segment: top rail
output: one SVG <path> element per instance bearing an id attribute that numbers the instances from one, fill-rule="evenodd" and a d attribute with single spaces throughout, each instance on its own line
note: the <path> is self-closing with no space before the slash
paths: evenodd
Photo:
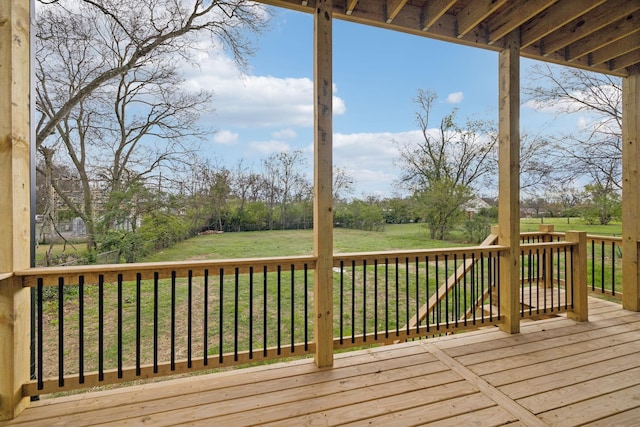
<path id="1" fill-rule="evenodd" d="M 142 280 L 158 278 L 162 279 L 171 278 L 173 274 L 184 277 L 190 274 L 194 277 L 204 276 L 207 269 L 210 274 L 214 274 L 221 268 L 237 268 L 239 273 L 248 273 L 252 267 L 266 267 L 268 272 L 275 272 L 281 265 L 291 265 L 302 268 L 305 264 L 310 268 L 315 268 L 316 258 L 311 256 L 295 256 L 291 257 L 279 257 L 242 259 L 207 260 L 176 262 L 168 262 L 117 264 L 33 268 L 15 272 L 15 276 L 22 277 L 24 287 L 37 287 L 37 278 L 41 278 L 44 286 L 52 286 L 57 285 L 60 278 L 71 281 L 76 280 L 79 276 L 83 276 L 85 283 L 97 283 L 101 277 L 105 282 L 120 280 L 128 281 L 137 279 L 139 274 Z"/>

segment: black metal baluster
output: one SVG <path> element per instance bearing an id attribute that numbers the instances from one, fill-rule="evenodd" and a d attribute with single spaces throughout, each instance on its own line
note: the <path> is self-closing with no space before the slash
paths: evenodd
<path id="1" fill-rule="evenodd" d="M 171 342 L 170 359 L 170 367 L 171 371 L 175 371 L 175 358 L 176 354 L 175 350 L 176 342 L 176 272 L 172 270 L 171 275 L 171 324 L 170 328 L 171 334 L 170 338 Z"/>
<path id="2" fill-rule="evenodd" d="M 436 303 L 433 312 L 433 322 L 436 326 L 436 330 L 439 330 L 441 321 L 441 301 L 439 297 L 439 263 L 438 254 L 435 257 L 435 299 Z"/>
<path id="3" fill-rule="evenodd" d="M 219 341 L 219 352 L 218 359 L 220 364 L 222 364 L 224 359 L 223 360 L 224 328 L 224 269 L 220 267 L 219 272 L 219 323 L 218 327 Z"/>
<path id="4" fill-rule="evenodd" d="M 595 240 L 591 239 L 591 264 L 592 272 L 591 277 L 592 287 L 592 291 L 595 291 Z"/>
<path id="5" fill-rule="evenodd" d="M 192 325 L 193 317 L 193 272 L 190 268 L 188 271 L 188 278 L 187 289 L 188 293 L 187 297 L 187 366 L 189 369 L 192 368 L 192 343 L 193 339 L 192 334 L 193 329 Z"/>
<path id="6" fill-rule="evenodd" d="M 84 372 L 84 287 L 85 283 L 84 276 L 79 276 L 78 289 L 79 293 L 78 296 L 79 312 L 78 325 L 79 343 L 78 341 L 79 349 L 79 384 L 84 384 L 85 379 Z"/>
<path id="7" fill-rule="evenodd" d="M 425 314 L 425 320 L 426 332 L 428 332 L 430 328 L 429 315 L 428 308 L 430 298 L 429 295 L 430 294 L 429 289 L 429 256 L 425 256 L 425 305 L 426 309 Z"/>
<path id="8" fill-rule="evenodd" d="M 304 345 L 305 351 L 308 351 L 308 340 L 309 322 L 308 309 L 309 305 L 308 294 L 309 294 L 308 289 L 308 265 L 306 262 L 304 265 L 304 334 L 305 332 L 304 341 Z"/>
<path id="9" fill-rule="evenodd" d="M 99 381 L 104 381 L 104 276 L 101 274 L 98 279 L 98 375 Z"/>
<path id="10" fill-rule="evenodd" d="M 136 339 L 135 350 L 136 376 L 141 376 L 141 273 L 137 273 L 136 276 Z"/>
<path id="11" fill-rule="evenodd" d="M 340 286 L 339 309 L 339 343 L 343 345 L 344 335 L 344 276 L 344 262 L 342 259 L 340 262 Z"/>
<path id="12" fill-rule="evenodd" d="M 281 267 L 279 264 L 277 267 L 277 354 L 280 355 L 281 353 L 281 286 Z"/>
<path id="13" fill-rule="evenodd" d="M 254 269 L 252 265 L 249 269 L 249 359 L 253 359 L 253 322 L 254 300 Z"/>
<path id="14" fill-rule="evenodd" d="M 605 294 L 605 243 L 603 240 L 601 243 L 601 292 Z"/>
<path id="15" fill-rule="evenodd" d="M 267 335 L 268 327 L 267 323 L 268 319 L 267 313 L 268 289 L 268 280 L 267 278 L 268 274 L 267 266 L 263 266 L 263 356 L 265 357 L 267 356 L 268 340 L 268 333 Z"/>
<path id="16" fill-rule="evenodd" d="M 363 260 L 363 341 L 366 342 L 367 338 L 367 314 L 366 310 L 367 306 L 366 307 L 367 297 L 367 287 L 366 283 L 367 273 L 367 264 L 366 260 Z"/>
<path id="17" fill-rule="evenodd" d="M 208 366 L 208 326 L 209 288 L 209 270 L 205 268 L 204 273 L 204 279 L 203 277 L 204 285 L 203 318 L 203 362 L 204 366 Z"/>
<path id="18" fill-rule="evenodd" d="M 613 240 L 611 243 L 611 267 L 612 269 L 611 280 L 612 295 L 615 296 L 615 270 L 616 272 L 615 265 L 616 256 L 615 249 L 615 243 Z"/>
<path id="19" fill-rule="evenodd" d="M 378 340 L 378 261 L 376 258 L 374 261 L 374 340 Z"/>
<path id="20" fill-rule="evenodd" d="M 395 324 L 396 336 L 399 336 L 399 260 L 396 256 L 395 261 Z"/>
<path id="21" fill-rule="evenodd" d="M 351 342 L 355 344 L 355 331 L 356 327 L 355 310 L 355 291 L 356 273 L 356 269 L 355 260 L 352 260 L 351 269 L 352 267 L 351 282 Z"/>
<path id="22" fill-rule="evenodd" d="M 445 286 L 445 314 L 446 327 L 449 328 L 449 295 L 448 288 L 449 287 Z M 445 262 L 444 281 L 445 285 L 446 285 L 447 278 L 449 277 L 448 260 L 448 255 L 444 255 Z"/>
<path id="23" fill-rule="evenodd" d="M 541 273 L 540 270 L 541 266 L 540 259 L 540 255 L 539 248 L 536 248 L 536 282 L 536 313 L 539 314 L 540 310 L 540 277 Z"/>
<path id="24" fill-rule="evenodd" d="M 239 269 L 240 268 L 236 267 L 234 273 L 234 361 L 238 361 L 238 354 L 239 346 L 238 348 L 239 322 Z"/>
<path id="25" fill-rule="evenodd" d="M 389 267 L 388 258 L 385 258 L 385 338 L 388 338 L 389 334 L 389 303 L 388 299 L 389 289 L 388 291 L 389 286 L 388 277 Z"/>
<path id="26" fill-rule="evenodd" d="M 123 369 L 123 306 L 122 283 L 123 279 L 122 274 L 118 274 L 117 279 L 117 372 L 118 378 L 122 378 Z"/>
<path id="27" fill-rule="evenodd" d="M 37 386 L 38 390 L 42 390 L 44 388 L 43 377 L 43 358 L 44 360 L 43 353 L 44 353 L 43 346 L 44 336 L 43 323 L 43 292 L 44 286 L 42 278 L 38 278 L 37 281 L 37 336 L 37 364 L 36 368 Z"/>
<path id="28" fill-rule="evenodd" d="M 419 279 L 419 257 L 416 256 L 415 261 L 415 304 L 416 327 L 416 333 L 419 334 L 420 327 L 419 324 L 419 300 L 420 302 L 419 295 L 420 282 Z"/>
<path id="29" fill-rule="evenodd" d="M 295 349 L 295 265 L 291 263 L 291 276 L 290 283 L 291 287 L 290 304 L 291 328 L 291 352 L 294 353 Z"/>
<path id="30" fill-rule="evenodd" d="M 409 317 L 410 307 L 409 300 L 410 302 L 409 295 L 409 277 L 410 273 L 409 268 L 409 258 L 405 256 L 405 318 L 406 330 L 407 336 L 409 333 Z"/>
<path id="31" fill-rule="evenodd" d="M 58 383 L 59 387 L 64 387 L 64 280 L 61 276 L 58 280 Z"/>
<path id="32" fill-rule="evenodd" d="M 466 327 L 468 323 L 468 319 L 467 310 L 468 309 L 467 302 L 467 275 L 465 272 L 463 275 L 463 282 L 462 286 L 463 292 L 463 308 L 464 316 L 463 323 Z M 471 280 L 473 286 L 473 280 L 475 272 L 474 254 L 472 252 L 472 259 L 470 271 Z M 463 254 L 463 262 L 462 260 L 463 269 L 466 270 L 466 254 Z"/>
<path id="33" fill-rule="evenodd" d="M 159 273 L 154 271 L 154 279 L 153 302 L 153 372 L 158 374 L 159 355 L 158 357 L 159 343 Z"/>

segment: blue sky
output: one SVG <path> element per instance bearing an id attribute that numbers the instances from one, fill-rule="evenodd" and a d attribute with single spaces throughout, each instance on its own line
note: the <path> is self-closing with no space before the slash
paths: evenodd
<path id="1" fill-rule="evenodd" d="M 498 53 L 471 48 L 381 29 L 334 20 L 333 49 L 334 107 L 334 165 L 348 170 L 355 180 L 354 198 L 369 195 L 390 196 L 395 193 L 394 182 L 398 173 L 396 148 L 392 141 L 415 142 L 420 138 L 414 118 L 417 107 L 413 100 L 419 88 L 433 90 L 440 96 L 431 125 L 437 126 L 441 117 L 455 107 L 459 109 L 459 118 L 472 117 L 497 121 Z M 305 151 L 311 177 L 313 132 L 312 80 L 313 76 L 313 21 L 311 15 L 280 9 L 272 9 L 273 16 L 269 28 L 256 42 L 256 55 L 249 58 L 249 68 L 240 69 L 223 53 L 201 55 L 201 70 L 188 74 L 188 86 L 214 89 L 213 113 L 204 116 L 203 121 L 218 131 L 203 146 L 203 154 L 230 168 L 241 158 L 255 169 L 260 167 L 260 159 L 272 152 L 300 149 Z M 522 112 L 522 128 L 533 133 L 550 126 L 557 120 L 553 114 L 536 112 L 524 106 Z M 526 84 L 526 70 L 533 61 L 522 60 L 523 84 Z"/>

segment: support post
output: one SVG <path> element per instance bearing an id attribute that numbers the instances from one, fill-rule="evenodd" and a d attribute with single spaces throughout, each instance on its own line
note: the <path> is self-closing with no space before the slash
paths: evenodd
<path id="1" fill-rule="evenodd" d="M 499 54 L 499 162 L 498 221 L 499 229 L 498 244 L 509 248 L 500 257 L 500 296 L 501 314 L 504 320 L 500 325 L 501 329 L 509 333 L 519 333 L 520 305 L 518 288 L 520 284 L 520 240 L 519 163 L 520 138 L 519 131 L 520 87 L 519 32 L 515 30 L 506 37 L 505 47 Z"/>
<path id="2" fill-rule="evenodd" d="M 327 0 L 319 0 L 316 4 L 316 13 L 314 17 L 314 216 L 314 255 L 317 260 L 314 281 L 314 301 L 315 309 L 314 334 L 316 345 L 315 362 L 318 367 L 333 366 L 333 229 L 332 164 L 332 29 L 331 1 Z"/>
<path id="3" fill-rule="evenodd" d="M 22 396 L 22 385 L 30 380 L 30 290 L 21 286 L 21 281 L 12 274 L 16 271 L 30 268 L 30 99 L 30 1 L 16 0 L 2 0 L 0 4 L 0 187 L 0 285 L 0 421 L 14 418 L 28 405 L 28 400 Z"/>
<path id="4" fill-rule="evenodd" d="M 622 180 L 622 280 L 623 290 L 622 303 L 625 310 L 640 311 L 640 194 L 640 138 L 640 65 L 629 69 L 629 75 L 623 78 L 622 87 L 623 106 L 622 111 Z"/>
<path id="5" fill-rule="evenodd" d="M 567 317 L 579 321 L 588 321 L 588 298 L 587 273 L 586 232 L 567 231 L 565 237 L 566 242 L 575 242 L 579 244 L 573 247 L 571 264 L 566 267 L 569 273 L 567 278 L 568 285 L 573 287 L 568 289 L 567 302 L 573 306 L 573 309 L 567 313 Z"/>

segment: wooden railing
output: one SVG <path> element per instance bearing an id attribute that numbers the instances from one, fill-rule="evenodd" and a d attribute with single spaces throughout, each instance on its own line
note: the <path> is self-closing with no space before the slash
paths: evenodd
<path id="1" fill-rule="evenodd" d="M 32 288 L 35 361 L 34 379 L 23 386 L 24 395 L 33 395 L 126 382 L 135 380 L 309 355 L 317 351 L 314 339 L 314 284 L 316 258 L 299 257 L 43 268 L 14 273 L 26 287 Z M 343 254 L 333 256 L 333 296 L 334 349 L 384 344 L 469 330 L 501 323 L 500 256 L 506 248 L 495 245 L 495 235 L 487 245 L 463 248 Z M 575 311 L 577 266 L 580 254 L 578 241 L 565 241 L 565 235 L 543 233 L 536 237 L 526 236 L 530 243 L 521 244 L 521 280 L 519 284 L 522 317 L 539 317 Z"/>

